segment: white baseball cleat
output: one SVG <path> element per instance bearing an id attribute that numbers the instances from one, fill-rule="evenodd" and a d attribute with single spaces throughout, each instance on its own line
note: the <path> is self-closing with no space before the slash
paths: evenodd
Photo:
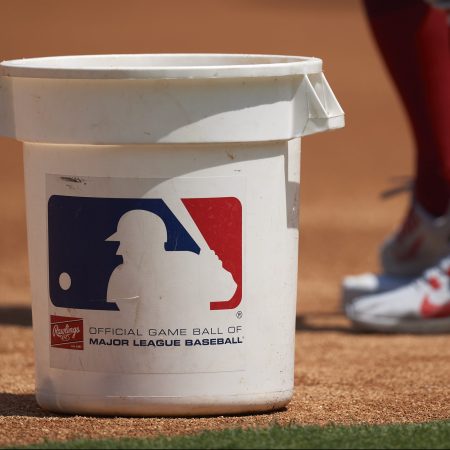
<path id="1" fill-rule="evenodd" d="M 450 253 L 450 210 L 443 216 L 436 218 L 427 213 L 417 202 L 413 202 L 409 212 L 400 230 L 385 241 L 382 245 L 380 253 L 381 264 L 384 273 L 394 276 L 418 276 L 426 269 L 438 263 L 438 261 Z"/>
<path id="2" fill-rule="evenodd" d="M 357 297 L 344 305 L 345 313 L 357 328 L 373 331 L 384 332 L 411 333 L 441 333 L 450 332 L 450 257 L 446 257 L 435 266 L 427 270 L 419 277 L 407 284 L 387 292 Z"/>
<path id="3" fill-rule="evenodd" d="M 363 296 L 377 294 L 396 289 L 409 283 L 415 279 L 415 277 L 403 277 L 384 274 L 366 273 L 363 274 L 346 276 L 343 280 L 341 286 L 341 295 L 343 307 L 354 300 L 355 298 Z"/>

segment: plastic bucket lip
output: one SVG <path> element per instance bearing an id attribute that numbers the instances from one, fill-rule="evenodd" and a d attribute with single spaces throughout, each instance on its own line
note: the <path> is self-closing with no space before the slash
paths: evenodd
<path id="1" fill-rule="evenodd" d="M 0 76 L 31 78 L 70 79 L 204 79 L 276 77 L 301 75 L 322 72 L 322 60 L 314 57 L 279 55 L 251 54 L 174 54 L 133 54 L 87 55 L 59 56 L 21 59 L 0 62 Z"/>

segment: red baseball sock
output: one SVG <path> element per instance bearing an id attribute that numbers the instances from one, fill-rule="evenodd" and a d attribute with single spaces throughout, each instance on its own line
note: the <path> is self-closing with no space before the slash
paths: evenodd
<path id="1" fill-rule="evenodd" d="M 449 206 L 450 192 L 450 55 L 449 36 L 446 13 L 431 7 L 422 0 L 365 0 L 368 16 L 377 42 L 404 103 L 411 122 L 416 142 L 416 175 L 414 193 L 416 200 L 431 214 L 435 216 L 443 215 Z"/>

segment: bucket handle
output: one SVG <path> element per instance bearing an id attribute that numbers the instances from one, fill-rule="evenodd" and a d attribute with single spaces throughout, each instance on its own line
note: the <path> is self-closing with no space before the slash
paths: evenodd
<path id="1" fill-rule="evenodd" d="M 300 136 L 304 136 L 333 129 L 341 128 L 345 125 L 344 113 L 323 73 L 318 73 L 305 75 L 303 82 L 305 84 L 308 106 L 308 119 Z"/>
<path id="2" fill-rule="evenodd" d="M 14 115 L 12 95 L 12 90 L 11 79 L 8 77 L 0 76 L 0 136 L 7 137 L 15 137 Z"/>

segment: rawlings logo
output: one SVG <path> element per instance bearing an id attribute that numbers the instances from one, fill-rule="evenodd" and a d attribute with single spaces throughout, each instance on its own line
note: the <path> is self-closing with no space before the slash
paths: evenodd
<path id="1" fill-rule="evenodd" d="M 50 316 L 51 336 L 51 345 L 52 347 L 76 350 L 83 350 L 84 346 L 83 325 L 83 319 L 78 318 L 55 316 Z"/>
<path id="2" fill-rule="evenodd" d="M 54 325 L 52 331 L 52 335 L 53 337 L 57 337 L 63 341 L 66 342 L 70 341 L 75 339 L 78 333 L 80 333 L 80 327 L 76 326 L 77 327 L 70 327 L 68 323 L 64 328 L 59 328 L 59 324 L 55 324 L 57 325 Z"/>

